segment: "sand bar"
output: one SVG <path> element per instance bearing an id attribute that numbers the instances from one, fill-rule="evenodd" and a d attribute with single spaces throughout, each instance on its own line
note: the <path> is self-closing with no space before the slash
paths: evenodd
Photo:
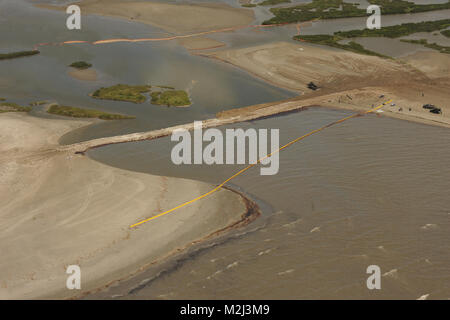
<path id="1" fill-rule="evenodd" d="M 238 223 L 245 223 L 255 216 L 243 217 L 248 211 L 248 202 L 237 193 L 223 189 L 200 202 L 193 204 L 174 214 L 167 215 L 134 229 L 129 229 L 130 224 L 173 207 L 210 190 L 212 185 L 190 180 L 155 176 L 113 168 L 80 155 L 57 151 L 59 137 L 68 131 L 87 125 L 89 121 L 42 119 L 19 113 L 2 113 L 0 117 L 0 229 L 0 251 L 2 255 L 0 262 L 0 299 L 65 298 L 81 295 L 128 276 L 192 244 Z M 66 290 L 66 267 L 73 264 L 80 265 L 82 272 L 82 290 Z"/>
<path id="2" fill-rule="evenodd" d="M 85 81 L 96 81 L 97 79 L 97 73 L 95 69 L 82 69 L 70 68 L 70 70 L 68 72 L 69 75 L 74 78 L 78 80 Z"/>
<path id="3" fill-rule="evenodd" d="M 183 4 L 170 4 L 157 2 L 139 1 L 103 0 L 85 0 L 77 3 L 80 7 L 82 13 L 101 15 L 115 17 L 148 24 L 158 27 L 172 33 L 182 34 L 249 25 L 254 19 L 254 15 L 252 9 L 235 8 L 228 5 L 219 3 Z M 38 4 L 37 6 L 43 8 L 59 10 L 65 10 L 65 7 L 48 4 Z"/>

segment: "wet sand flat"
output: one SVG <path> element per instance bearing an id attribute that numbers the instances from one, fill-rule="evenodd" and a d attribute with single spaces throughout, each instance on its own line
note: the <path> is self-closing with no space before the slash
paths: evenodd
<path id="1" fill-rule="evenodd" d="M 207 4 L 169 4 L 157 2 L 151 2 L 129 1 L 125 2 L 117 0 L 84 0 L 77 4 L 80 6 L 82 13 L 110 16 L 148 24 L 161 28 L 169 32 L 182 34 L 248 25 L 253 21 L 254 17 L 253 11 L 248 9 L 234 8 L 228 5 L 215 3 Z M 65 9 L 65 7 L 43 4 L 39 4 L 37 7 L 60 10 Z"/>
<path id="2" fill-rule="evenodd" d="M 97 79 L 97 72 L 93 69 L 79 70 L 74 68 L 70 68 L 72 69 L 68 71 L 68 74 L 72 77 L 78 80 L 85 81 L 96 81 Z"/>

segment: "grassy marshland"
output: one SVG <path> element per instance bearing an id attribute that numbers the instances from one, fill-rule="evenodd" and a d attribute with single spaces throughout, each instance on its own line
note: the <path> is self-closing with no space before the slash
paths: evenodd
<path id="1" fill-rule="evenodd" d="M 185 106 L 192 105 L 188 95 L 186 91 L 180 90 L 168 90 L 166 91 L 156 91 L 151 93 L 151 103 L 157 105 L 178 106 Z"/>
<path id="2" fill-rule="evenodd" d="M 341 31 L 333 34 L 344 38 L 365 37 L 381 37 L 396 38 L 420 32 L 431 32 L 441 30 L 446 28 L 450 26 L 450 19 L 442 19 L 444 20 L 428 21 L 416 23 L 406 23 L 387 27 L 383 27 L 379 29 L 365 29 L 359 30 Z"/>
<path id="3" fill-rule="evenodd" d="M 78 62 L 74 62 L 68 66 L 81 70 L 87 69 L 93 66 L 89 63 L 84 61 L 76 61 Z"/>
<path id="4" fill-rule="evenodd" d="M 150 93 L 151 99 L 151 103 L 156 105 L 179 106 L 187 106 L 191 104 L 188 94 L 182 90 L 175 90 L 175 87 L 161 85 L 155 86 L 146 85 L 140 86 L 132 86 L 121 84 L 120 84 L 106 88 L 101 88 L 95 91 L 92 95 L 93 98 L 140 103 L 144 103 L 147 99 L 146 93 Z M 152 91 L 152 87 L 162 89 L 157 91 Z"/>
<path id="5" fill-rule="evenodd" d="M 24 51 L 8 53 L 4 54 L 0 54 L 0 60 L 12 59 L 17 58 L 34 55 L 41 53 L 37 50 L 33 50 L 31 51 Z"/>
<path id="6" fill-rule="evenodd" d="M 136 117 L 117 114 L 112 114 L 96 110 L 88 109 L 84 109 L 75 107 L 55 105 L 51 105 L 47 112 L 52 114 L 71 117 L 78 118 L 96 118 L 104 120 L 114 120 L 129 119 L 133 119 Z"/>
<path id="7" fill-rule="evenodd" d="M 450 47 L 446 46 L 442 46 L 437 44 L 438 43 L 427 43 L 429 42 L 425 39 L 415 40 L 402 39 L 401 41 L 404 42 L 423 45 L 423 46 L 430 48 L 438 51 L 442 53 L 450 54 Z"/>
<path id="8" fill-rule="evenodd" d="M 273 18 L 263 22 L 263 24 L 270 24 L 291 23 L 307 21 L 318 19 L 331 19 L 368 16 L 365 8 L 358 8 L 357 4 L 345 2 L 344 0 L 313 0 L 313 2 L 285 8 L 273 8 L 269 10 L 274 14 Z M 450 9 L 450 1 L 442 4 L 427 4 L 423 5 L 417 4 L 403 0 L 368 0 L 369 4 L 379 5 L 383 15 L 394 14 L 399 14 L 414 13 L 447 9 Z"/>
<path id="9" fill-rule="evenodd" d="M 443 19 L 445 20 L 430 21 L 415 23 L 407 23 L 395 26 L 383 27 L 380 29 L 368 29 L 344 31 L 335 32 L 333 35 L 301 35 L 293 37 L 296 40 L 301 40 L 323 45 L 326 45 L 362 54 L 386 57 L 386 56 L 380 54 L 366 49 L 361 45 L 353 41 L 347 44 L 338 43 L 342 40 L 359 37 L 380 37 L 397 38 L 419 32 L 431 32 L 444 29 L 450 26 L 450 19 Z M 426 44 L 431 48 L 447 53 L 445 47 L 441 47 L 435 44 Z M 408 42 L 416 43 L 417 42 L 407 41 Z M 424 43 L 419 43 L 424 45 Z"/>
<path id="10" fill-rule="evenodd" d="M 283 3 L 291 3 L 291 0 L 265 0 L 258 4 L 260 6 L 268 6 L 275 5 Z"/>
<path id="11" fill-rule="evenodd" d="M 0 102 L 0 113 L 11 112 L 28 112 L 32 110 L 32 108 L 27 106 L 21 106 L 15 103 L 4 102 Z"/>
<path id="12" fill-rule="evenodd" d="M 132 86 L 123 84 L 119 84 L 106 88 L 101 88 L 95 91 L 92 95 L 92 97 L 99 99 L 113 100 L 120 101 L 124 101 L 137 103 L 141 103 L 145 102 L 147 98 L 143 93 L 147 93 L 151 91 L 151 86 L 146 85 L 142 86 Z"/>

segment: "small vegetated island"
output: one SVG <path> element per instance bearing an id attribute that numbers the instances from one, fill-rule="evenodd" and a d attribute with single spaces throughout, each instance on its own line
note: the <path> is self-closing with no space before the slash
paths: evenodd
<path id="1" fill-rule="evenodd" d="M 84 61 L 76 61 L 78 62 L 74 62 L 68 66 L 81 70 L 85 70 L 88 69 L 92 67 L 92 64 L 89 63 Z"/>
<path id="2" fill-rule="evenodd" d="M 58 104 L 53 104 L 48 108 L 47 112 L 51 114 L 77 118 L 96 118 L 104 120 L 113 120 L 134 119 L 134 116 L 130 116 L 119 114 L 113 114 L 91 109 L 86 109 L 74 107 L 57 105 Z M 31 106 L 21 106 L 16 103 L 9 102 L 5 102 L 6 99 L 0 98 L 0 113 L 13 112 L 28 112 L 32 110 L 32 106 L 38 106 L 47 103 L 47 101 L 42 101 L 32 102 L 28 104 Z"/>
<path id="3" fill-rule="evenodd" d="M 136 117 L 118 114 L 113 114 L 91 109 L 86 109 L 75 107 L 68 106 L 64 106 L 53 104 L 55 105 L 51 105 L 47 111 L 48 113 L 58 115 L 77 118 L 96 118 L 104 120 L 114 120 L 133 119 Z"/>
<path id="4" fill-rule="evenodd" d="M 40 53 L 40 51 L 36 50 L 32 50 L 30 51 L 23 51 L 8 53 L 0 53 L 0 60 L 14 59 L 17 58 L 35 55 Z"/>
<path id="5" fill-rule="evenodd" d="M 291 0 L 265 0 L 259 3 L 255 4 L 256 3 L 251 3 L 250 0 L 246 1 L 243 2 L 247 2 L 242 4 L 242 7 L 253 8 L 251 7 L 262 6 L 271 6 L 280 4 L 285 3 L 291 3 Z"/>
<path id="6" fill-rule="evenodd" d="M 284 3 L 291 3 L 291 0 L 264 0 L 257 5 L 262 6 L 267 6 L 276 5 Z"/>
<path id="7" fill-rule="evenodd" d="M 180 90 L 175 90 L 175 88 L 167 86 L 154 86 L 148 85 L 132 86 L 123 84 L 119 84 L 110 87 L 98 89 L 91 95 L 93 98 L 138 103 L 144 103 L 147 99 L 147 94 L 151 95 L 151 103 L 157 105 L 161 105 L 181 107 L 188 106 L 192 104 L 186 91 Z"/>
<path id="8" fill-rule="evenodd" d="M 344 0 L 313 0 L 313 2 L 294 6 L 279 8 L 271 8 L 270 10 L 274 15 L 274 17 L 262 23 L 266 25 L 286 23 L 291 23 L 308 21 L 318 19 L 332 19 L 356 17 L 362 17 L 367 16 L 366 8 L 358 8 L 358 4 L 345 2 Z M 450 2 L 439 4 L 424 4 L 422 5 L 403 0 L 367 0 L 368 3 L 380 6 L 383 15 L 413 13 L 450 9 Z"/>

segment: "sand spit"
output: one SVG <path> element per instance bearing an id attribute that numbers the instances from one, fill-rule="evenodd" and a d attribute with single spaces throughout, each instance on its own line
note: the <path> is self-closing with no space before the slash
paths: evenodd
<path id="1" fill-rule="evenodd" d="M 87 125 L 89 121 L 43 119 L 17 113 L 5 113 L 0 115 L 0 229 L 0 250 L 2 257 L 0 264 L 0 299 L 63 298 L 78 296 L 105 286 L 118 279 L 125 278 L 141 269 L 216 233 L 246 222 L 254 217 L 255 209 L 240 195 L 225 189 L 172 215 L 162 217 L 135 229 L 129 229 L 130 224 L 177 205 L 211 189 L 211 185 L 190 180 L 155 176 L 113 168 L 94 161 L 86 157 L 58 150 L 58 138 L 66 132 Z M 73 264 L 80 265 L 82 274 L 82 290 L 66 290 L 66 267 Z"/>
<path id="2" fill-rule="evenodd" d="M 225 4 L 216 3 L 186 4 L 171 4 L 156 2 L 109 0 L 85 0 L 78 3 L 82 13 L 110 16 L 148 24 L 158 27 L 172 33 L 181 34 L 248 25 L 253 21 L 254 17 L 253 11 L 249 9 L 239 8 L 235 8 Z M 65 10 L 65 7 L 48 4 L 38 4 L 37 6 L 42 8 L 60 10 Z"/>

